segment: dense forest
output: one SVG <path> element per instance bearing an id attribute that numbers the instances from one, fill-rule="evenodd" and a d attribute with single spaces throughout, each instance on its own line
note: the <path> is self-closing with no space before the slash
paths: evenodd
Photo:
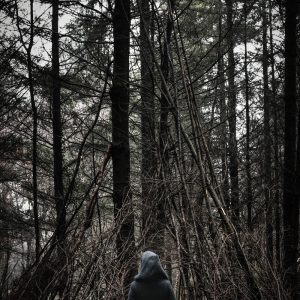
<path id="1" fill-rule="evenodd" d="M 49 299 L 127 299 L 129 285 L 138 272 L 142 251 L 151 250 L 158 254 L 172 284 L 177 300 L 226 299 L 300 299 L 299 260 L 300 134 L 300 3 L 293 0 L 0 0 L 0 299 L 20 300 Z"/>

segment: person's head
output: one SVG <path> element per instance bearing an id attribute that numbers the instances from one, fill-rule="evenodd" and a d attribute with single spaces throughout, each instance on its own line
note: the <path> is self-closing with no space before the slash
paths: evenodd
<path id="1" fill-rule="evenodd" d="M 149 280 L 164 279 L 168 279 L 167 275 L 163 269 L 160 262 L 159 256 L 155 253 L 151 251 L 145 251 L 142 256 L 140 270 L 140 272 L 136 278 L 136 279 L 141 280 Z"/>

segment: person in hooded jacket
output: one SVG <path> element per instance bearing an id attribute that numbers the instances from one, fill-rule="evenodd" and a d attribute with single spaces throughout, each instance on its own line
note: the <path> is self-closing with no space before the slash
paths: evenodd
<path id="1" fill-rule="evenodd" d="M 166 273 L 163 269 L 160 262 L 159 256 L 153 252 L 149 251 L 143 252 L 142 258 L 140 272 L 137 276 L 135 276 L 134 280 L 131 284 L 129 292 L 128 300 L 176 300 L 171 284 L 168 277 Z"/>

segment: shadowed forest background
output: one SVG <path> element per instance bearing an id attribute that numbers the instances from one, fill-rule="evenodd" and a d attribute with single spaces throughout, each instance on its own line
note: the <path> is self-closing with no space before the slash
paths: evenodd
<path id="1" fill-rule="evenodd" d="M 1 0 L 0 5 L 0 299 L 96 299 L 126 299 L 129 285 L 137 271 L 141 254 L 146 249 L 158 253 L 171 281 L 178 300 L 225 299 L 299 299 L 298 258 L 300 175 L 300 119 L 299 0 L 258 0 L 254 1 L 216 0 Z"/>

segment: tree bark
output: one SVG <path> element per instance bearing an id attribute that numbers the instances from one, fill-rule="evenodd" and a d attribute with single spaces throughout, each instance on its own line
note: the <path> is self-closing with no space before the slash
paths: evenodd
<path id="1" fill-rule="evenodd" d="M 61 87 L 59 75 L 60 71 L 59 52 L 59 0 L 53 0 L 52 5 L 52 76 L 53 80 L 52 93 L 52 113 L 53 135 L 53 152 L 54 174 L 54 195 L 56 207 L 56 242 L 58 259 L 61 263 L 60 267 L 62 268 L 62 279 L 58 287 L 58 291 L 61 297 L 66 287 L 67 274 L 65 270 L 66 260 L 66 206 L 64 197 L 63 178 L 63 165 L 62 142 L 62 131 L 61 108 Z"/>
<path id="2" fill-rule="evenodd" d="M 228 132 L 226 103 L 225 90 L 225 81 L 224 58 L 224 54 L 222 51 L 223 42 L 222 44 L 223 35 L 222 30 L 223 27 L 222 22 L 222 18 L 220 15 L 219 20 L 219 36 L 218 59 L 218 74 L 217 85 L 219 88 L 219 95 L 220 117 L 220 122 L 221 124 L 220 129 L 221 151 L 222 171 L 223 187 L 224 201 L 227 208 L 229 208 L 230 204 L 229 187 L 228 171 L 227 152 L 227 134 Z"/>
<path id="3" fill-rule="evenodd" d="M 33 188 L 32 186 L 33 206 L 34 223 L 35 235 L 35 250 L 36 260 L 40 259 L 39 258 L 40 250 L 40 230 L 39 223 L 38 200 L 38 193 L 37 170 L 37 161 L 38 157 L 37 148 L 37 139 L 38 119 L 38 115 L 35 101 L 33 81 L 32 70 L 32 60 L 31 53 L 33 45 L 34 39 L 34 34 L 33 5 L 33 0 L 30 0 L 30 36 L 28 48 L 26 49 L 27 57 L 27 62 L 29 85 L 29 89 L 30 97 L 32 112 L 33 125 L 32 132 L 32 182 Z"/>
<path id="4" fill-rule="evenodd" d="M 284 142 L 285 146 L 284 157 L 284 174 L 283 197 L 283 273 L 284 287 L 290 299 L 296 299 L 297 273 L 297 257 L 299 218 L 299 199 L 296 193 L 296 186 L 297 182 L 295 181 L 296 175 L 296 115 L 297 111 L 296 102 L 296 56 L 297 52 L 296 35 L 296 24 L 297 2 L 292 0 L 287 0 L 285 4 L 286 6 L 285 29 L 285 85 L 284 89 L 285 111 L 285 138 Z"/>
<path id="5" fill-rule="evenodd" d="M 166 86 L 163 82 L 161 87 L 160 112 L 160 117 L 159 140 L 159 147 L 160 167 L 159 172 L 160 186 L 159 197 L 157 207 L 157 219 L 158 223 L 157 230 L 158 235 L 157 240 L 157 244 L 158 252 L 162 257 L 164 246 L 164 232 L 166 220 L 166 196 L 167 198 L 166 189 L 166 182 L 167 174 L 169 174 L 169 165 L 168 142 L 168 120 L 170 108 L 166 94 Z M 173 16 L 172 16 L 175 3 L 176 1 L 172 0 L 168 2 L 168 16 L 165 34 L 164 38 L 163 51 L 161 59 L 161 71 L 165 82 L 167 85 L 169 81 L 170 65 L 170 48 L 171 36 L 173 28 Z"/>
<path id="6" fill-rule="evenodd" d="M 268 23 L 266 11 L 266 4 L 267 3 L 263 2 L 262 10 L 263 28 L 263 88 L 264 106 L 263 104 L 264 112 L 264 173 L 264 193 L 265 203 L 266 225 L 266 246 L 267 258 L 270 265 L 273 266 L 273 207 L 271 193 L 271 151 L 270 120 L 270 99 L 269 90 L 268 67 L 269 67 L 268 60 L 268 54 L 267 35 Z"/>
<path id="7" fill-rule="evenodd" d="M 247 36 L 247 1 L 245 1 L 243 9 L 244 9 L 244 53 L 245 77 L 245 95 L 246 127 L 246 167 L 245 165 L 246 171 L 246 188 L 247 210 L 247 225 L 249 230 L 251 231 L 253 230 L 252 219 L 252 204 L 253 200 L 252 183 L 251 169 L 250 152 L 250 106 L 249 102 L 250 98 L 249 87 L 248 61 Z"/>
<path id="8" fill-rule="evenodd" d="M 17 23 L 16 23 L 19 33 L 21 42 L 23 46 L 26 53 L 26 59 L 28 76 L 29 90 L 30 99 L 32 114 L 32 124 L 33 122 L 32 131 L 32 189 L 33 211 L 34 220 L 35 240 L 35 251 L 36 261 L 39 257 L 40 247 L 40 232 L 39 223 L 38 202 L 37 197 L 38 193 L 37 174 L 37 135 L 38 119 L 38 115 L 35 100 L 33 79 L 32 72 L 32 57 L 31 53 L 34 42 L 34 31 L 33 0 L 30 0 L 30 26 L 29 30 L 30 36 L 28 46 L 24 39 L 22 31 L 20 25 L 19 10 L 17 1 L 15 4 L 16 17 Z"/>
<path id="9" fill-rule="evenodd" d="M 273 114 L 274 140 L 274 184 L 275 188 L 274 195 L 274 203 L 275 209 L 274 213 L 275 223 L 275 230 L 276 234 L 275 240 L 276 258 L 276 262 L 277 270 L 280 271 L 281 257 L 281 205 L 280 201 L 279 190 L 281 179 L 279 169 L 280 169 L 279 150 L 278 127 L 278 106 L 276 96 L 275 68 L 274 50 L 273 39 L 272 16 L 272 0 L 269 0 L 269 15 L 270 25 L 269 29 L 270 41 L 270 46 L 271 68 L 271 98 L 273 105 Z"/>
<path id="10" fill-rule="evenodd" d="M 130 0 L 116 0 L 115 5 L 113 19 L 114 58 L 113 75 L 113 79 L 111 91 L 112 109 L 112 151 L 113 173 L 113 195 L 115 223 L 118 228 L 116 240 L 116 248 L 118 259 L 121 265 L 121 270 L 126 271 L 123 284 L 125 292 L 136 271 L 136 267 L 134 263 L 130 262 L 135 252 L 134 233 L 134 214 L 132 209 L 130 185 L 130 159 L 129 136 L 129 66 L 130 22 Z"/>
<path id="11" fill-rule="evenodd" d="M 236 105 L 237 101 L 236 97 L 235 76 L 235 66 L 234 51 L 233 28 L 233 4 L 232 0 L 226 0 L 227 18 L 227 41 L 229 49 L 228 52 L 228 110 L 229 116 L 228 120 L 229 124 L 229 170 L 230 176 L 231 198 L 231 203 L 234 223 L 237 224 L 239 220 L 240 211 L 239 194 L 239 181 L 238 158 L 238 153 L 236 133 Z"/>
<path id="12" fill-rule="evenodd" d="M 151 49 L 150 29 L 151 23 L 151 13 L 149 0 L 140 0 L 140 48 L 141 70 L 141 123 L 142 145 L 142 159 L 141 172 L 142 194 L 143 207 L 142 216 L 142 228 L 144 239 L 144 245 L 145 249 L 151 249 L 155 250 L 155 230 L 157 221 L 156 219 L 155 210 L 153 210 L 157 195 L 155 180 L 157 168 L 156 154 L 155 125 L 155 114 L 154 91 L 154 87 L 152 75 L 153 69 L 153 63 Z"/>

